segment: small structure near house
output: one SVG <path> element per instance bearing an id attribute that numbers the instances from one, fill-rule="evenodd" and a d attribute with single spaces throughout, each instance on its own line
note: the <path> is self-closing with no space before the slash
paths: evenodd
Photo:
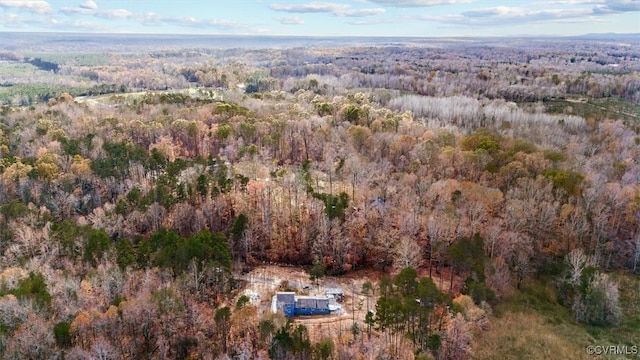
<path id="1" fill-rule="evenodd" d="M 325 294 L 330 297 L 333 297 L 336 301 L 341 302 L 344 296 L 344 293 L 342 289 L 340 288 L 326 288 L 325 290 Z"/>

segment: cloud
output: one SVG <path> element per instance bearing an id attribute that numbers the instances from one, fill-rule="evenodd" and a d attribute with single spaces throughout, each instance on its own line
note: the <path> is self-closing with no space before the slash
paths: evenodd
<path id="1" fill-rule="evenodd" d="M 291 16 L 289 17 L 283 17 L 275 18 L 275 20 L 285 25 L 300 25 L 304 24 L 304 20 L 298 16 Z"/>
<path id="2" fill-rule="evenodd" d="M 561 9 L 539 10 L 532 10 L 516 7 L 499 6 L 498 7 L 479 9 L 466 11 L 460 14 L 445 16 L 419 15 L 414 18 L 421 21 L 426 21 L 452 25 L 477 26 L 499 26 L 528 23 L 530 22 L 568 20 L 566 19 L 585 17 L 592 15 L 591 9 Z"/>
<path id="3" fill-rule="evenodd" d="M 64 22 L 63 25 L 66 30 L 70 30 L 88 32 L 101 32 L 110 31 L 114 30 L 100 24 L 94 22 L 88 21 L 75 20 L 77 21 Z"/>
<path id="4" fill-rule="evenodd" d="M 67 15 L 81 14 L 82 15 L 96 15 L 98 12 L 98 6 L 93 0 L 89 0 L 82 3 L 77 7 L 62 7 L 59 11 L 64 14 Z"/>
<path id="5" fill-rule="evenodd" d="M 60 12 L 64 14 L 69 16 L 76 15 L 81 15 L 94 16 L 99 18 L 108 19 L 122 19 L 134 17 L 135 15 L 134 13 L 128 10 L 124 9 L 98 9 L 96 4 L 92 1 L 88 1 L 81 4 L 77 7 L 64 7 L 60 9 Z"/>
<path id="6" fill-rule="evenodd" d="M 580 24 L 585 23 L 589 24 L 602 23 L 610 23 L 610 21 L 606 20 L 605 19 L 601 17 L 596 17 L 591 16 L 583 18 L 559 19 L 554 21 L 554 22 L 558 23 L 575 24 Z"/>
<path id="7" fill-rule="evenodd" d="M 103 10 L 97 11 L 93 14 L 97 17 L 108 19 L 120 19 L 129 18 L 135 15 L 131 12 L 125 9 L 109 9 L 107 10 Z"/>
<path id="8" fill-rule="evenodd" d="M 79 5 L 80 8 L 93 10 L 97 9 L 97 5 L 93 0 L 89 0 Z"/>
<path id="9" fill-rule="evenodd" d="M 502 22 L 527 20 L 525 21 L 534 21 L 585 16 L 591 15 L 592 11 L 589 9 L 562 9 L 540 10 L 529 10 L 517 7 L 512 7 L 500 6 L 498 7 L 467 11 L 462 13 L 462 16 L 469 19 L 490 19 L 493 21 L 498 20 Z"/>
<path id="10" fill-rule="evenodd" d="M 167 16 L 152 12 L 146 12 L 137 16 L 137 20 L 143 25 L 148 26 L 165 26 L 170 24 L 182 26 L 193 26 L 198 23 L 197 19 L 193 17 L 189 17 Z"/>
<path id="11" fill-rule="evenodd" d="M 368 0 L 371 2 L 394 7 L 429 7 L 443 5 L 451 5 L 461 3 L 470 3 L 476 0 Z"/>
<path id="12" fill-rule="evenodd" d="M 78 0 L 78 6 L 58 8 L 58 14 L 42 16 L 46 13 L 55 12 L 46 1 L 32 1 L 0 0 L 0 8 L 22 9 L 38 15 L 30 16 L 23 14 L 3 14 L 0 10 L 0 27 L 13 28 L 27 28 L 36 26 L 57 31 L 102 32 L 116 32 L 128 27 L 123 21 L 133 24 L 139 24 L 145 26 L 173 26 L 198 29 L 202 30 L 213 29 L 222 33 L 235 33 L 246 32 L 253 33 L 255 29 L 250 25 L 226 19 L 200 18 L 188 16 L 181 16 L 167 15 L 150 12 L 135 12 L 125 9 L 110 9 L 100 8 L 95 0 Z M 297 17 L 292 17 L 292 22 Z"/>
<path id="13" fill-rule="evenodd" d="M 362 17 L 379 15 L 385 12 L 385 9 L 381 8 L 375 8 L 357 9 L 352 7 L 351 5 L 345 4 L 322 2 L 310 2 L 312 3 L 300 4 L 271 4 L 270 8 L 276 11 L 294 13 L 327 13 L 335 16 L 346 17 Z"/>
<path id="14" fill-rule="evenodd" d="M 24 18 L 18 15 L 14 14 L 0 14 L 0 24 L 4 27 L 21 27 L 26 25 L 27 24 L 24 20 Z"/>
<path id="15" fill-rule="evenodd" d="M 9 28 L 14 28 L 18 29 L 23 28 L 29 28 L 38 25 L 44 28 L 50 29 L 54 31 L 66 31 L 87 32 L 106 31 L 111 30 L 98 23 L 82 21 L 60 21 L 52 17 L 45 17 L 39 16 L 35 17 L 31 16 L 22 16 L 14 14 L 7 14 L 5 15 L 0 15 L 0 25 Z"/>
<path id="16" fill-rule="evenodd" d="M 386 12 L 386 10 L 382 8 L 371 8 L 369 9 L 355 9 L 346 11 L 343 16 L 352 17 L 365 17 L 378 15 L 382 14 Z"/>
<path id="17" fill-rule="evenodd" d="M 633 12 L 640 11 L 640 1 L 634 0 L 611 0 L 603 2 L 605 3 L 597 8 L 604 11 L 619 12 Z"/>
<path id="18" fill-rule="evenodd" d="M 499 6 L 473 9 L 460 13 L 445 15 L 435 15 L 426 13 L 386 18 L 371 18 L 350 22 L 351 25 L 366 25 L 421 22 L 439 23 L 445 26 L 465 26 L 469 27 L 502 26 L 540 22 L 567 23 L 600 23 L 608 20 L 605 15 L 620 13 L 640 11 L 640 0 L 541 0 L 521 6 Z M 392 6 L 428 6 L 457 3 L 463 1 L 447 0 L 369 0 L 367 1 Z"/>
<path id="19" fill-rule="evenodd" d="M 390 18 L 371 18 L 354 20 L 349 22 L 350 25 L 355 25 L 364 26 L 371 25 L 394 24 L 405 23 L 409 22 L 416 21 L 416 19 L 411 17 L 394 17 Z"/>
<path id="20" fill-rule="evenodd" d="M 79 7 L 64 7 L 59 10 L 59 11 L 64 14 L 69 16 L 78 14 L 85 15 L 94 15 L 96 10 L 92 9 L 85 8 Z"/>
<path id="21" fill-rule="evenodd" d="M 0 7 L 3 8 L 16 9 L 20 9 L 39 14 L 51 13 L 53 10 L 51 6 L 47 1 L 37 0 L 0 0 Z"/>
<path id="22" fill-rule="evenodd" d="M 540 1 L 531 3 L 531 6 L 539 7 L 562 6 L 566 6 L 592 4 L 602 4 L 606 0 L 551 0 L 547 1 Z"/>
<path id="23" fill-rule="evenodd" d="M 207 19 L 197 22 L 197 24 L 203 24 L 206 26 L 215 28 L 223 30 L 231 30 L 245 28 L 248 26 L 234 21 L 219 19 Z"/>
<path id="24" fill-rule="evenodd" d="M 89 0 L 84 2 L 77 7 L 69 7 L 61 8 L 60 12 L 68 16 L 79 15 L 85 15 L 108 20 L 123 19 L 134 21 L 144 26 L 158 26 L 156 27 L 171 25 L 183 27 L 208 28 L 213 28 L 221 30 L 228 30 L 248 28 L 247 25 L 228 20 L 216 19 L 199 19 L 189 16 L 179 16 L 165 15 L 153 12 L 136 13 L 125 9 L 98 9 L 96 2 Z"/>
<path id="25" fill-rule="evenodd" d="M 249 28 L 248 26 L 234 21 L 219 19 L 196 19 L 195 17 L 169 16 L 151 12 L 136 15 L 135 18 L 139 23 L 145 26 L 159 26 L 174 25 L 186 27 L 207 28 L 213 28 L 221 30 L 232 30 Z"/>
<path id="26" fill-rule="evenodd" d="M 496 25 L 511 24 L 516 22 L 553 21 L 559 22 L 560 21 L 566 22 L 572 19 L 586 19 L 613 13 L 630 12 L 640 11 L 640 1 L 630 1 L 626 0 L 610 1 L 601 1 L 601 4 L 594 1 L 584 0 L 580 1 L 554 1 L 555 4 L 562 6 L 558 8 L 538 6 L 532 8 L 512 7 L 502 6 L 465 11 L 456 17 L 445 17 L 438 20 L 435 18 L 423 18 L 443 22 L 457 22 L 461 24 L 474 25 Z M 597 4 L 594 6 L 574 6 L 577 5 L 588 5 L 590 4 Z"/>
<path id="27" fill-rule="evenodd" d="M 350 6 L 346 4 L 328 3 L 321 3 L 313 2 L 315 3 L 299 4 L 271 4 L 270 8 L 274 10 L 279 11 L 294 13 L 333 13 L 333 14 L 344 11 L 350 8 Z"/>

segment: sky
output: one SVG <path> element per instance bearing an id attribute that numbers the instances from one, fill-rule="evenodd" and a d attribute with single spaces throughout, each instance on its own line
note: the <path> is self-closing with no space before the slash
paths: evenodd
<path id="1" fill-rule="evenodd" d="M 592 33 L 640 33 L 640 0 L 345 0 L 323 1 L 288 0 L 28 0 L 0 0 L 0 31 L 41 32 L 176 34 L 333 36 L 399 36 L 424 37 L 549 35 L 568 36 Z"/>

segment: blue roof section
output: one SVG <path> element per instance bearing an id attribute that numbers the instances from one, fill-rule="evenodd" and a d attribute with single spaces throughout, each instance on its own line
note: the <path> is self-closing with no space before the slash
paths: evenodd
<path id="1" fill-rule="evenodd" d="M 296 314 L 296 310 L 294 305 L 292 304 L 284 304 L 282 308 L 284 316 L 287 317 L 292 317 Z"/>
<path id="2" fill-rule="evenodd" d="M 294 310 L 294 314 L 297 315 L 325 315 L 330 313 L 330 311 L 328 307 L 326 308 L 321 309 L 313 308 L 295 308 Z"/>

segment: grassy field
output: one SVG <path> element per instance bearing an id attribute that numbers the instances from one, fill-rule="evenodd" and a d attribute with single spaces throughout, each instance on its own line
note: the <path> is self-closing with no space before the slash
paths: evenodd
<path id="1" fill-rule="evenodd" d="M 91 66 L 96 66 L 107 65 L 110 57 L 104 54 L 88 53 L 24 53 L 25 57 L 41 58 L 41 60 L 55 63 L 59 65 Z"/>
<path id="2" fill-rule="evenodd" d="M 488 330 L 479 334 L 474 341 L 474 359 L 636 359 L 640 359 L 640 354 L 633 355 L 599 356 L 587 354 L 588 346 L 607 346 L 611 345 L 626 346 L 631 351 L 631 346 L 637 346 L 640 352 L 640 277 L 631 275 L 613 274 L 619 285 L 620 300 L 623 313 L 620 325 L 616 327 L 600 327 L 581 324 L 574 321 L 570 310 L 557 303 L 553 289 L 538 282 L 525 283 L 521 290 L 513 294 L 494 309 L 494 317 Z"/>
<path id="3" fill-rule="evenodd" d="M 7 62 L 0 62 L 0 76 L 7 75 L 14 76 L 18 74 L 27 74 L 37 72 L 38 68 L 32 65 L 27 63 Z"/>
<path id="4" fill-rule="evenodd" d="M 594 99 L 590 98 L 562 99 L 556 99 L 546 102 L 545 105 L 548 113 L 558 114 L 577 115 L 589 119 L 600 121 L 607 119 L 622 120 L 627 122 L 640 121 L 640 104 L 635 103 L 617 98 L 612 97 L 610 98 L 602 98 Z"/>

